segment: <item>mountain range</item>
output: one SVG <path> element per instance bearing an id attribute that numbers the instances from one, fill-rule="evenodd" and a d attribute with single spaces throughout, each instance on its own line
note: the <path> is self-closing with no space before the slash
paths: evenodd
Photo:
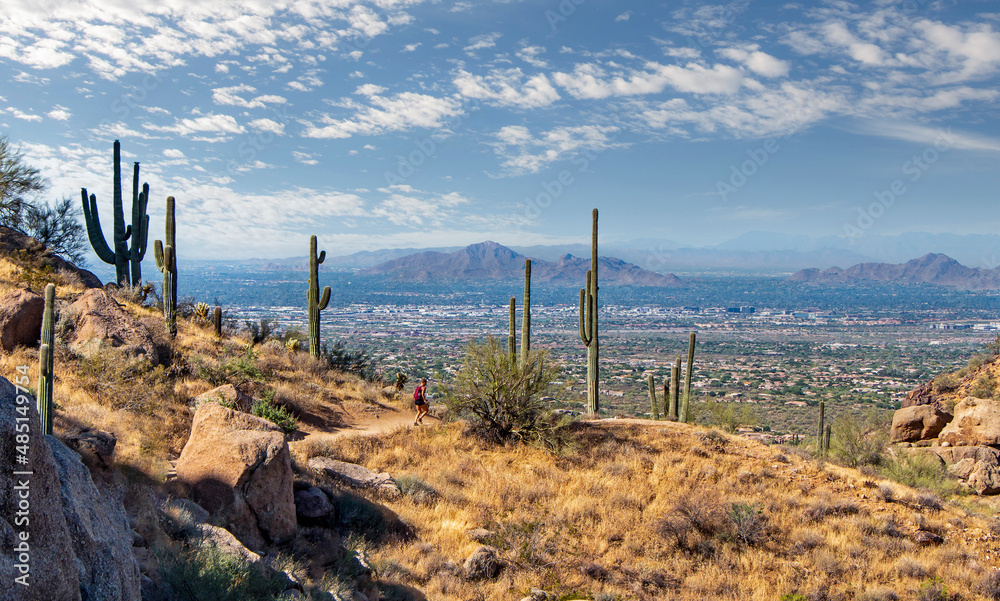
<path id="1" fill-rule="evenodd" d="M 1000 268 L 988 269 L 967 267 L 952 258 L 940 253 L 929 253 L 921 257 L 902 264 L 870 263 L 857 264 L 845 269 L 834 267 L 823 270 L 815 268 L 801 270 L 790 276 L 789 281 L 830 285 L 841 285 L 865 282 L 889 282 L 903 284 L 911 284 L 924 283 L 952 287 L 964 290 L 987 290 L 1000 289 Z"/>
<path id="2" fill-rule="evenodd" d="M 391 279 L 413 281 L 448 280 L 497 280 L 514 279 L 523 277 L 525 261 L 528 257 L 498 243 L 489 241 L 471 245 L 452 252 L 425 251 L 393 259 L 360 271 L 361 274 L 378 275 Z M 614 257 L 599 257 L 600 284 L 646 286 L 679 286 L 683 282 L 673 274 L 655 273 Z M 532 258 L 532 281 L 543 283 L 582 285 L 586 279 L 586 273 L 591 264 L 590 259 L 585 259 L 566 254 L 553 261 Z"/>

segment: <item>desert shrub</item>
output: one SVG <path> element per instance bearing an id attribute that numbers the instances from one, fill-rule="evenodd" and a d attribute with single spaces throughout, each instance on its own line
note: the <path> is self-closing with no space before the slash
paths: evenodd
<path id="1" fill-rule="evenodd" d="M 727 512 L 728 519 L 732 526 L 734 539 L 747 546 L 752 546 L 764 540 L 767 530 L 767 518 L 761 509 L 755 503 L 732 503 Z"/>
<path id="2" fill-rule="evenodd" d="M 674 542 L 678 548 L 686 550 L 696 550 L 704 546 L 705 542 L 724 532 L 727 517 L 716 497 L 700 490 L 686 491 L 678 496 L 674 504 L 664 517 L 658 520 L 654 525 L 654 529 L 663 537 Z"/>
<path id="3" fill-rule="evenodd" d="M 261 344 L 267 341 L 268 339 L 277 334 L 277 320 L 272 320 L 262 319 L 256 322 L 249 320 L 245 320 L 244 325 L 253 345 Z"/>
<path id="4" fill-rule="evenodd" d="M 807 596 L 797 593 L 788 593 L 780 596 L 780 601 L 808 601 Z"/>
<path id="5" fill-rule="evenodd" d="M 410 474 L 405 474 L 395 478 L 395 482 L 403 494 L 413 499 L 414 502 L 425 504 L 431 503 L 439 497 L 438 491 L 433 487 L 417 476 Z"/>
<path id="6" fill-rule="evenodd" d="M 991 399 L 996 391 L 996 380 L 987 370 L 979 373 L 973 381 L 968 392 L 973 397 L 984 399 Z"/>
<path id="7" fill-rule="evenodd" d="M 551 448 L 560 447 L 564 441 L 561 436 L 562 424 L 552 413 L 547 402 L 542 400 L 558 372 L 558 368 L 550 363 L 544 351 L 530 351 L 526 362 L 520 362 L 517 357 L 511 357 L 496 338 L 491 337 L 484 342 L 473 341 L 468 344 L 464 361 L 454 381 L 443 386 L 443 392 L 450 416 L 468 418 L 470 432 L 482 439 L 493 443 L 516 442 L 538 443 Z"/>
<path id="8" fill-rule="evenodd" d="M 103 347 L 89 355 L 79 358 L 77 374 L 84 390 L 93 395 L 98 404 L 114 409 L 128 410 L 138 413 L 150 413 L 159 404 L 173 395 L 173 387 L 166 370 L 161 366 L 152 366 L 147 358 L 141 357 L 133 357 L 110 347 Z"/>
<path id="9" fill-rule="evenodd" d="M 112 298 L 121 304 L 128 303 L 144 306 L 155 288 L 149 283 L 140 283 L 133 285 L 124 285 L 110 286 L 109 291 Z"/>
<path id="10" fill-rule="evenodd" d="M 194 357 L 192 361 L 194 372 L 199 378 L 217 386 L 229 383 L 238 387 L 253 382 L 260 382 L 264 380 L 264 373 L 257 364 L 258 354 L 249 344 L 244 349 L 242 354 L 220 362 L 216 362 L 202 357 Z"/>
<path id="11" fill-rule="evenodd" d="M 976 587 L 976 592 L 988 599 L 992 601 L 1000 601 L 1000 571 L 991 571 L 980 581 Z"/>
<path id="12" fill-rule="evenodd" d="M 919 601 L 948 601 L 950 598 L 946 586 L 940 577 L 933 577 L 921 583 L 918 590 L 916 599 Z"/>
<path id="13" fill-rule="evenodd" d="M 342 341 L 338 341 L 331 347 L 322 344 L 321 359 L 325 361 L 329 369 L 335 370 L 356 375 L 370 382 L 376 382 L 380 380 L 377 368 L 377 360 L 363 349 L 353 350 L 347 349 Z"/>
<path id="14" fill-rule="evenodd" d="M 900 450 L 894 460 L 888 462 L 880 468 L 881 474 L 886 477 L 905 485 L 943 494 L 947 496 L 958 493 L 960 489 L 956 479 L 948 472 L 946 468 L 937 458 L 920 453 L 907 453 Z"/>
<path id="15" fill-rule="evenodd" d="M 284 575 L 280 572 L 268 573 L 212 546 L 201 545 L 195 540 L 177 552 L 163 553 L 160 558 L 164 581 L 170 588 L 176 601 L 199 601 L 205 599 L 216 601 L 273 601 L 284 589 L 286 584 Z"/>
<path id="16" fill-rule="evenodd" d="M 837 461 L 851 467 L 866 466 L 880 466 L 885 460 L 884 450 L 889 440 L 889 426 L 892 412 L 872 411 L 861 418 L 845 415 L 839 416 L 834 422 L 832 428 L 831 453 Z"/>
<path id="17" fill-rule="evenodd" d="M 857 504 L 852 501 L 844 499 L 844 500 L 831 501 L 824 499 L 815 502 L 804 511 L 804 516 L 808 522 L 818 522 L 828 517 L 852 515 L 857 514 L 860 510 Z"/>
<path id="18" fill-rule="evenodd" d="M 932 492 L 926 491 L 917 493 L 916 502 L 919 506 L 929 509 L 937 511 L 941 510 L 943 507 L 943 501 L 940 496 Z"/>
<path id="19" fill-rule="evenodd" d="M 912 578 L 923 578 L 927 576 L 928 572 L 927 568 L 919 561 L 914 558 L 908 557 L 903 557 L 898 560 L 896 564 L 896 570 L 899 575 Z"/>
<path id="20" fill-rule="evenodd" d="M 274 391 L 269 389 L 263 398 L 255 401 L 251 409 L 251 413 L 256 416 L 266 419 L 274 423 L 286 433 L 294 432 L 298 426 L 298 419 L 284 406 L 278 405 L 273 402 Z"/>
<path id="21" fill-rule="evenodd" d="M 854 598 L 858 601 L 898 601 L 899 595 L 891 589 L 884 587 L 876 587 L 859 594 Z"/>
<path id="22" fill-rule="evenodd" d="M 968 369 L 974 372 L 980 369 L 984 365 L 992 361 L 994 358 L 993 354 L 977 354 L 970 359 L 967 365 Z M 991 345 L 987 342 L 987 349 Z M 997 338 L 1000 338 L 999 334 Z"/>
<path id="23" fill-rule="evenodd" d="M 753 409 L 748 405 L 732 403 L 711 402 L 706 404 L 707 410 L 705 417 L 707 424 L 717 426 L 729 433 L 734 433 L 742 426 L 753 426 L 758 424 L 760 420 Z"/>
<path id="24" fill-rule="evenodd" d="M 959 377 L 952 373 L 947 373 L 935 377 L 932 383 L 932 389 L 934 393 L 939 394 L 950 392 L 958 388 L 960 384 L 960 380 Z"/>

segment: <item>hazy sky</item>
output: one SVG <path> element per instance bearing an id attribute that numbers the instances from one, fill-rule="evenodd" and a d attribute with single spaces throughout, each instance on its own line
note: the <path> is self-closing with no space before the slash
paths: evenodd
<path id="1" fill-rule="evenodd" d="M 332 255 L 388 247 L 459 245 L 490 239 L 507 244 L 587 242 L 591 207 L 600 207 L 603 239 L 663 238 L 697 245 L 716 243 L 750 230 L 846 236 L 914 231 L 981 233 L 1000 232 L 1000 110 L 1000 9 L 996 2 L 911 0 L 805 3 L 742 1 L 725 4 L 583 0 L 354 1 L 140 0 L 3 0 L 0 9 L 0 132 L 8 135 L 51 182 L 50 197 L 78 196 L 82 186 L 97 194 L 105 227 L 110 231 L 111 141 L 121 139 L 126 170 L 137 159 L 152 190 L 150 239 L 162 236 L 164 197 L 177 197 L 179 254 L 195 258 L 305 255 L 312 232 Z"/>

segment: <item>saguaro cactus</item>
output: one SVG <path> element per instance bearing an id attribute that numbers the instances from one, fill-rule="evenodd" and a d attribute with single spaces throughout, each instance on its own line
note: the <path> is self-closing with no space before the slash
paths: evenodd
<path id="1" fill-rule="evenodd" d="M 671 367 L 671 389 L 670 412 L 671 417 L 676 420 L 683 421 L 679 411 L 679 395 L 680 381 L 681 359 L 678 355 L 675 365 Z"/>
<path id="2" fill-rule="evenodd" d="M 587 271 L 586 288 L 580 289 L 580 306 L 579 325 L 581 340 L 587 348 L 587 412 L 595 417 L 599 412 L 599 357 L 598 312 L 598 211 L 595 207 L 592 213 L 592 240 L 591 269 Z"/>
<path id="3" fill-rule="evenodd" d="M 212 320 L 215 333 L 216 336 L 221 338 L 222 334 L 222 310 L 220 306 L 215 306 L 213 312 L 213 316 Z"/>
<path id="4" fill-rule="evenodd" d="M 37 407 L 41 422 L 42 433 L 52 435 L 54 413 L 52 400 L 53 392 L 54 335 L 53 318 L 55 299 L 55 285 L 50 283 L 45 287 L 43 320 L 41 331 L 39 362 L 39 378 L 37 398 Z"/>
<path id="5" fill-rule="evenodd" d="M 120 143 L 116 140 L 113 146 L 113 216 L 114 220 L 113 239 L 114 250 L 112 251 L 105 239 L 100 223 L 96 195 L 90 194 L 89 199 L 86 188 L 81 189 L 83 211 L 89 239 L 98 257 L 106 263 L 116 265 L 116 284 L 127 285 L 139 284 L 141 280 L 141 263 L 146 251 L 149 218 L 146 212 L 149 194 L 149 186 L 145 182 L 142 186 L 142 192 L 139 191 L 139 162 L 134 162 L 132 193 L 131 225 L 125 224 L 122 196 L 120 156 Z M 127 244 L 130 237 L 132 241 L 131 247 Z"/>
<path id="6" fill-rule="evenodd" d="M 325 286 L 320 298 L 318 274 L 319 266 L 324 262 L 326 254 L 323 250 L 317 256 L 317 237 L 313 234 L 310 238 L 310 264 L 309 285 L 307 293 L 309 320 L 309 350 L 312 357 L 318 359 L 320 355 L 320 312 L 328 306 L 331 290 L 329 286 Z"/>
<path id="7" fill-rule="evenodd" d="M 521 347 L 521 365 L 527 365 L 529 351 L 530 349 L 530 297 L 531 259 L 525 259 L 525 278 L 523 304 Z"/>
<path id="8" fill-rule="evenodd" d="M 516 357 L 516 343 L 515 320 L 515 315 L 516 311 L 515 306 L 515 298 L 511 296 L 509 304 L 509 323 L 508 346 L 508 353 L 510 361 L 514 361 Z"/>
<path id="9" fill-rule="evenodd" d="M 682 411 L 683 417 L 681 421 L 688 423 L 692 416 L 690 406 L 691 402 L 692 382 L 694 357 L 695 353 L 696 336 L 695 332 L 690 332 L 689 337 L 689 345 L 686 369 L 685 390 L 683 400 L 683 407 Z"/>
<path id="10" fill-rule="evenodd" d="M 164 318 L 168 331 L 172 337 L 176 335 L 177 281 L 175 226 L 175 200 L 173 196 L 168 196 L 166 202 L 166 224 L 165 229 L 166 245 L 159 239 L 154 241 L 154 256 L 157 267 L 163 275 L 163 284 L 162 289 Z"/>
<path id="11" fill-rule="evenodd" d="M 831 438 L 832 434 L 832 425 L 827 423 L 825 430 L 824 442 L 823 447 L 823 455 L 826 456 L 829 454 Z"/>
<path id="12" fill-rule="evenodd" d="M 649 374 L 647 378 L 648 388 L 652 411 L 652 418 L 655 420 L 659 420 L 659 410 L 656 395 L 656 387 L 654 375 Z"/>
<path id="13" fill-rule="evenodd" d="M 825 455 L 824 451 L 825 431 L 825 402 L 820 400 L 819 409 L 819 415 L 817 431 L 817 436 L 816 449 L 817 455 L 821 456 Z"/>

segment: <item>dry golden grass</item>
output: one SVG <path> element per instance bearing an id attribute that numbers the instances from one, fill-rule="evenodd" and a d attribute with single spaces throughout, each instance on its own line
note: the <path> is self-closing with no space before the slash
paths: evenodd
<path id="1" fill-rule="evenodd" d="M 780 455 L 776 449 L 678 424 L 580 426 L 577 448 L 559 456 L 534 448 L 484 448 L 463 436 L 459 424 L 430 428 L 413 428 L 380 438 L 351 438 L 326 441 L 325 453 L 431 487 L 437 495 L 408 496 L 385 504 L 416 529 L 417 540 L 378 548 L 372 557 L 405 584 L 419 588 L 432 599 L 518 599 L 534 586 L 562 595 L 634 599 L 754 599 L 774 601 L 789 593 L 828 599 L 852 599 L 881 586 L 904 598 L 914 598 L 927 579 L 938 577 L 963 599 L 980 599 L 973 589 L 989 570 L 999 567 L 990 522 L 949 503 L 937 511 L 914 504 L 915 492 L 895 483 L 895 502 L 881 500 L 875 483 L 853 470 Z M 456 566 L 482 543 L 471 540 L 466 531 L 484 527 L 510 567 L 494 582 L 468 582 L 456 575 Z M 740 541 L 729 512 L 734 502 L 759 508 L 765 525 L 747 544 Z M 946 540 L 940 547 L 919 547 L 910 537 L 919 528 L 939 533 Z"/>

